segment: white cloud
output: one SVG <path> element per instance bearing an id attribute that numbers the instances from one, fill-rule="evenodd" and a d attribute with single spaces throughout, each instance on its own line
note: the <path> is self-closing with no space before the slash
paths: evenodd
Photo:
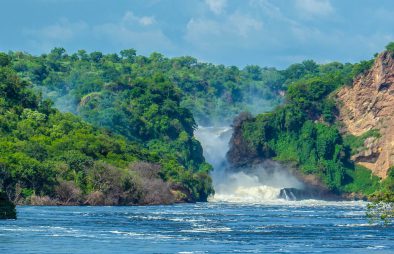
<path id="1" fill-rule="evenodd" d="M 170 52 L 174 47 L 170 39 L 165 35 L 161 29 L 155 26 L 157 20 L 152 16 L 136 16 L 132 11 L 127 11 L 115 21 L 101 24 L 89 25 L 83 21 L 76 22 L 72 22 L 66 19 L 62 19 L 51 25 L 35 29 L 25 29 L 24 33 L 31 48 L 38 52 L 47 51 L 56 46 L 65 46 L 70 43 L 78 43 L 79 47 L 84 47 L 79 42 L 86 42 L 97 45 L 109 45 L 114 48 L 135 48 L 145 54 L 154 51 Z"/>
<path id="2" fill-rule="evenodd" d="M 302 14 L 303 15 L 307 15 L 308 17 L 312 16 L 316 17 L 317 16 L 328 16 L 334 12 L 334 8 L 331 4 L 330 0 L 296 0 L 295 5 L 296 3 L 296 7 Z"/>
<path id="3" fill-rule="evenodd" d="M 211 11 L 217 15 L 221 14 L 224 10 L 227 4 L 227 0 L 205 0 L 205 2 L 208 6 Z"/>
<path id="4" fill-rule="evenodd" d="M 31 29 L 25 30 L 24 34 L 30 35 L 34 35 L 34 37 L 41 38 L 44 40 L 63 42 L 71 40 L 89 28 L 87 24 L 83 21 L 77 22 L 71 22 L 66 19 L 61 19 L 60 21 L 54 24 L 37 29 Z"/>
<path id="5" fill-rule="evenodd" d="M 172 43 L 165 35 L 162 31 L 158 30 L 137 31 L 127 27 L 118 24 L 112 23 L 102 25 L 94 27 L 94 33 L 98 38 L 109 40 L 111 43 L 120 45 L 122 47 L 132 47 L 140 49 L 158 51 L 167 49 L 172 47 Z"/>
<path id="6" fill-rule="evenodd" d="M 201 55 L 208 54 L 222 57 L 222 59 L 233 59 L 234 62 L 241 61 L 250 61 L 245 59 L 247 54 L 250 59 L 256 59 L 256 55 L 271 57 L 277 63 L 284 65 L 297 61 L 313 58 L 309 54 L 318 47 L 326 50 L 337 47 L 341 47 L 341 41 L 348 39 L 336 29 L 329 27 L 320 26 L 314 22 L 305 21 L 305 17 L 299 16 L 301 11 L 298 13 L 290 12 L 282 6 L 271 0 L 249 0 L 246 4 L 237 8 L 233 11 L 216 17 L 208 17 L 205 15 L 196 16 L 189 20 L 184 39 L 193 46 Z M 307 0 L 302 3 L 313 3 L 310 7 L 304 7 L 302 11 L 303 15 L 313 17 L 319 13 L 321 16 L 333 14 L 334 10 L 328 1 L 319 1 L 316 5 L 316 1 Z M 232 54 L 239 55 L 244 54 L 245 56 L 242 60 L 230 57 Z M 326 52 L 321 54 L 325 59 L 333 54 Z M 294 6 L 287 7 L 294 10 Z M 219 52 L 227 52 L 230 54 L 224 54 Z M 296 52 L 296 55 L 292 55 L 292 52 Z"/>
<path id="7" fill-rule="evenodd" d="M 293 23 L 294 21 L 287 17 L 283 14 L 279 7 L 271 3 L 270 1 L 266 0 L 251 0 L 250 3 L 250 7 L 254 9 L 256 9 L 263 12 L 262 14 L 266 17 L 277 21 L 289 23 Z"/>
<path id="8" fill-rule="evenodd" d="M 100 40 L 104 40 L 117 47 L 126 48 L 135 48 L 142 51 L 144 53 L 155 51 L 167 52 L 173 50 L 174 47 L 170 39 L 157 27 L 153 26 L 156 22 L 155 17 L 143 16 L 137 16 L 128 10 L 118 22 L 111 22 L 94 26 L 93 31 L 94 36 Z"/>
<path id="9" fill-rule="evenodd" d="M 154 17 L 149 17 L 145 16 L 143 18 L 142 16 L 139 20 L 139 23 L 145 26 L 151 25 L 155 23 L 156 23 L 156 21 Z"/>
<path id="10" fill-rule="evenodd" d="M 237 34 L 245 38 L 256 32 L 261 31 L 263 27 L 263 23 L 259 20 L 246 15 L 243 15 L 239 13 L 235 13 L 229 17 L 229 24 L 231 24 L 235 30 Z"/>
<path id="11" fill-rule="evenodd" d="M 267 37 L 275 37 L 280 38 L 279 43 L 282 43 L 284 46 L 285 39 L 290 40 L 294 43 L 298 43 L 303 44 L 314 41 L 320 40 L 320 38 L 329 39 L 334 39 L 330 36 L 336 35 L 332 33 L 330 34 L 324 33 L 317 27 L 312 24 L 307 24 L 304 22 L 302 22 L 295 17 L 291 17 L 283 13 L 280 8 L 273 4 L 268 0 L 251 0 L 252 7 L 253 6 L 261 7 L 260 8 L 270 21 L 269 23 L 273 25 L 272 29 L 268 32 Z M 327 1 L 323 0 L 297 0 L 297 4 L 302 2 L 302 4 L 307 5 L 310 3 L 313 3 L 307 8 L 314 8 L 315 14 L 318 8 L 316 2 L 322 3 Z M 320 6 L 320 10 L 324 8 Z M 279 34 L 276 30 L 280 31 Z M 308 15 L 310 13 L 308 10 Z M 302 10 L 305 12 L 305 9 Z"/>
<path id="12" fill-rule="evenodd" d="M 129 11 L 127 11 L 123 17 L 122 21 L 127 24 L 132 24 L 137 23 L 140 25 L 147 26 L 152 25 L 157 22 L 153 16 L 143 16 L 139 17 L 135 15 L 134 14 L 133 12 Z"/>
<path id="13" fill-rule="evenodd" d="M 89 32 L 89 25 L 83 21 L 72 22 L 64 18 L 53 24 L 36 29 L 24 29 L 22 32 L 26 38 L 27 43 L 32 51 L 44 52 L 48 51 L 54 47 L 60 46 L 64 46 L 80 37 Z"/>
<path id="14" fill-rule="evenodd" d="M 185 37 L 185 39 L 189 42 L 200 48 L 212 49 L 215 50 L 215 46 L 233 45 L 237 45 L 241 47 L 245 47 L 256 42 L 253 38 L 256 38 L 256 34 L 262 31 L 263 27 L 263 22 L 260 20 L 250 16 L 236 12 L 223 18 L 222 20 L 218 20 L 206 18 L 193 18 L 188 21 Z"/>

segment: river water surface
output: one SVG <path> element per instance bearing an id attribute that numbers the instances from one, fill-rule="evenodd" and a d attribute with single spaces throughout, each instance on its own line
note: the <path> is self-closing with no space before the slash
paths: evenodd
<path id="1" fill-rule="evenodd" d="M 331 202 L 312 200 L 292 201 L 281 199 L 279 195 L 281 188 L 302 188 L 299 182 L 291 175 L 280 167 L 275 168 L 271 165 L 263 165 L 241 171 L 230 171 L 226 158 L 231 131 L 230 127 L 208 128 L 200 127 L 196 133 L 204 148 L 204 155 L 214 167 L 212 174 L 216 193 L 208 203 L 182 204 L 167 206 L 101 207 L 17 207 L 18 220 L 0 221 L 0 254 L 17 253 L 79 253 L 83 254 L 118 253 L 394 253 L 394 226 L 384 227 L 367 223 L 365 215 L 366 202 Z"/>
<path id="2" fill-rule="evenodd" d="M 149 253 L 315 253 L 394 253 L 394 228 L 368 224 L 365 218 L 365 203 L 355 202 L 289 201 L 277 202 L 269 204 L 248 204 L 215 202 L 166 206 L 118 207 L 18 207 L 18 220 L 0 221 L 0 253 Z"/>

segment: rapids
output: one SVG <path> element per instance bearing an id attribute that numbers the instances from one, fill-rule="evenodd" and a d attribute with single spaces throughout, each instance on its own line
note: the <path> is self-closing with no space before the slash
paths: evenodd
<path id="1" fill-rule="evenodd" d="M 229 143 L 232 133 L 231 127 L 200 127 L 195 132 L 196 138 L 200 141 L 203 147 L 206 160 L 213 165 L 214 169 L 211 175 L 212 177 L 215 190 L 215 195 L 208 200 L 212 202 L 222 202 L 220 201 L 231 202 L 262 203 L 269 201 L 284 201 L 280 196 L 281 188 L 294 188 L 303 189 L 303 184 L 299 181 L 285 169 L 275 164 L 262 164 L 240 169 L 231 169 L 231 168 L 226 158 L 226 154 L 229 148 Z"/>

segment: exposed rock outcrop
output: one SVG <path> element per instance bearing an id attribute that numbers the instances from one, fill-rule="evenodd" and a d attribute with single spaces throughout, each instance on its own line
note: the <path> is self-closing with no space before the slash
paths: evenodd
<path id="1" fill-rule="evenodd" d="M 296 201 L 300 200 L 313 199 L 325 200 L 336 201 L 343 200 L 343 197 L 334 194 L 325 189 L 311 188 L 302 189 L 294 188 L 284 188 L 280 190 L 279 198 L 287 200 Z"/>
<path id="2" fill-rule="evenodd" d="M 382 178 L 385 178 L 390 167 L 394 166 L 394 60 L 393 53 L 389 52 L 384 52 L 378 56 L 372 68 L 366 73 L 358 77 L 354 82 L 352 87 L 343 86 L 337 94 L 339 113 L 339 120 L 343 123 L 344 131 L 356 136 L 360 136 L 370 130 L 374 129 L 379 130 L 380 137 L 371 137 L 366 139 L 364 143 L 364 149 L 352 157 L 355 162 L 370 169 L 376 175 Z"/>
<path id="3" fill-rule="evenodd" d="M 258 154 L 256 150 L 250 147 L 244 138 L 242 132 L 242 122 L 252 119 L 252 115 L 248 113 L 244 112 L 236 117 L 233 122 L 233 132 L 232 136 L 230 140 L 230 148 L 227 154 L 227 158 L 230 163 L 233 167 L 241 167 L 248 164 L 253 164 L 254 160 L 258 159 Z"/>

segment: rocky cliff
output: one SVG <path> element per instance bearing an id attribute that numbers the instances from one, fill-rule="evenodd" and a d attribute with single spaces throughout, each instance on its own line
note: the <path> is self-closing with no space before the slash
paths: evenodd
<path id="1" fill-rule="evenodd" d="M 342 87 L 337 94 L 339 113 L 339 119 L 343 126 L 343 132 L 359 137 L 371 130 L 377 130 L 380 135 L 366 138 L 364 142 L 364 147 L 356 154 L 351 157 L 357 163 L 370 169 L 376 175 L 382 178 L 386 178 L 389 168 L 394 166 L 394 54 L 391 52 L 384 52 L 378 56 L 372 68 L 367 72 L 356 79 L 351 87 L 347 86 Z"/>
<path id="2" fill-rule="evenodd" d="M 255 160 L 261 161 L 258 155 L 258 151 L 249 145 L 246 141 L 243 136 L 242 123 L 245 121 L 251 120 L 253 118 L 251 114 L 244 112 L 242 112 L 234 119 L 232 127 L 233 129 L 233 133 L 229 143 L 231 147 L 227 153 L 227 159 L 234 168 L 241 167 L 249 164 L 253 164 Z"/>

